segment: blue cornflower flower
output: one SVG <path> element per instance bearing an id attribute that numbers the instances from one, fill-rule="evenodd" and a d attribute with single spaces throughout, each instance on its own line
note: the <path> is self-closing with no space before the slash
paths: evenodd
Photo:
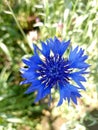
<path id="1" fill-rule="evenodd" d="M 60 95 L 60 100 L 59 98 L 58 106 L 62 104 L 63 103 L 63 99 L 66 100 L 68 100 L 68 103 L 70 103 L 70 98 L 76 105 L 77 103 L 77 98 L 79 98 L 81 97 L 80 92 L 81 88 L 83 90 L 85 90 L 85 88 L 81 82 L 85 82 L 86 80 L 83 75 L 89 73 L 86 71 L 89 66 L 85 61 L 88 57 L 87 55 L 84 55 L 84 51 L 83 49 L 78 47 L 78 45 L 75 49 L 71 49 L 67 58 L 64 58 L 64 54 L 70 44 L 70 40 L 66 42 L 64 41 L 60 42 L 56 36 L 54 39 L 49 39 L 45 42 L 41 42 L 42 49 L 41 49 L 37 46 L 34 43 L 33 45 L 34 51 L 34 55 L 28 59 L 23 59 L 23 61 L 27 66 L 27 68 L 21 68 L 21 70 L 22 76 L 25 80 L 20 83 L 23 84 L 31 84 L 31 85 L 27 90 L 25 93 L 28 94 L 32 92 L 37 91 L 37 95 L 35 101 L 36 102 L 45 97 L 48 95 L 50 96 L 50 102 L 52 98 L 51 95 L 51 89 L 53 88 L 58 90 Z M 74 81 L 74 84 L 71 82 Z"/>

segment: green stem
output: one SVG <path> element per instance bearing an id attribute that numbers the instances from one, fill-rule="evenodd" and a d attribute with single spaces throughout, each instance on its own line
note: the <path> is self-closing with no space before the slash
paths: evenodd
<path id="1" fill-rule="evenodd" d="M 25 34 L 18 21 L 10 5 L 8 1 L 6 0 L 6 3 L 9 9 L 10 10 L 13 17 L 17 25 L 17 26 L 19 29 L 24 38 L 27 43 L 28 43 L 28 40 Z"/>

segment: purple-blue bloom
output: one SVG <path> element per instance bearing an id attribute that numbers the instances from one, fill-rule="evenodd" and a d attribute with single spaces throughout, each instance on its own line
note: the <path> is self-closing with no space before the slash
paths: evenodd
<path id="1" fill-rule="evenodd" d="M 70 49 L 69 56 L 65 58 L 64 59 L 64 54 L 70 44 L 70 40 L 68 41 L 62 41 L 62 42 L 56 37 L 53 38 L 55 39 L 49 38 L 51 39 L 46 40 L 46 42 L 41 42 L 42 49 L 41 49 L 37 46 L 34 43 L 33 45 L 34 51 L 34 55 L 28 59 L 23 59 L 23 62 L 26 64 L 27 68 L 21 68 L 21 71 L 20 69 L 23 79 L 24 77 L 24 81 L 21 82 L 21 84 L 30 84 L 30 86 L 25 93 L 27 94 L 37 91 L 37 95 L 35 101 L 36 102 L 44 98 L 48 95 L 50 96 L 50 100 L 49 98 L 50 102 L 52 98 L 51 89 L 53 88 L 57 90 L 58 90 L 60 97 L 57 105 L 60 106 L 63 102 L 63 100 L 68 100 L 68 105 L 70 102 L 70 98 L 76 105 L 77 103 L 77 98 L 79 98 L 81 97 L 80 90 L 85 90 L 85 88 L 82 83 L 86 81 L 84 74 L 85 74 L 89 73 L 86 71 L 89 66 L 85 61 L 88 57 L 88 56 L 84 54 L 84 50 L 83 49 L 78 47 L 78 46 L 74 49 Z M 72 81 L 74 81 L 74 85 L 73 83 Z"/>

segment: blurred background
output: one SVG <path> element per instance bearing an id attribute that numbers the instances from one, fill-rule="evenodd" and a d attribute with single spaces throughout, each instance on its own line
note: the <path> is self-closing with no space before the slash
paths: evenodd
<path id="1" fill-rule="evenodd" d="M 98 130 L 98 0 L 0 0 L 0 130 Z M 36 94 L 34 93 L 27 95 L 24 94 L 24 92 L 28 86 L 25 85 L 21 86 L 19 84 L 22 79 L 19 70 L 23 65 L 21 58 L 33 55 L 32 43 L 39 44 L 41 40 L 44 41 L 48 38 L 56 36 L 60 39 L 71 40 L 71 44 L 74 48 L 74 46 L 78 45 L 85 49 L 86 53 L 90 56 L 87 62 L 91 65 L 90 69 L 90 73 L 87 77 L 87 82 L 83 84 L 86 88 L 86 91 L 81 93 L 83 97 L 78 100 L 78 104 L 76 107 L 72 102 L 69 107 L 66 100 L 61 107 L 55 107 L 59 97 L 55 92 L 55 97 L 53 102 L 51 106 L 47 106 L 47 98 L 43 100 L 36 104 L 33 103 Z"/>

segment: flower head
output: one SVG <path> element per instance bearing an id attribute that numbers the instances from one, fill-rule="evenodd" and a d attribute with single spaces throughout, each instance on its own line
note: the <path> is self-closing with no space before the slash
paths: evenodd
<path id="1" fill-rule="evenodd" d="M 75 49 L 71 49 L 67 58 L 64 58 L 64 54 L 70 44 L 70 40 L 66 42 L 64 41 L 59 41 L 58 38 L 55 37 L 54 39 L 49 39 L 45 42 L 41 42 L 42 49 L 41 49 L 37 46 L 35 44 L 33 45 L 34 51 L 34 55 L 28 59 L 23 59 L 23 61 L 27 66 L 27 68 L 21 68 L 21 70 L 22 76 L 25 80 L 20 83 L 23 84 L 31 84 L 31 85 L 27 90 L 25 93 L 28 94 L 32 92 L 37 91 L 37 95 L 35 101 L 36 102 L 40 100 L 48 95 L 50 95 L 50 99 L 52 98 L 51 95 L 51 89 L 53 88 L 58 90 L 60 95 L 60 100 L 59 98 L 58 106 L 62 104 L 63 102 L 63 100 L 68 100 L 68 103 L 70 103 L 70 98 L 76 105 L 77 103 L 77 98 L 79 98 L 81 97 L 80 92 L 80 90 L 85 90 L 85 88 L 81 82 L 85 82 L 86 80 L 83 75 L 88 73 L 86 71 L 89 66 L 85 61 L 88 57 L 87 55 L 84 55 L 84 51 L 83 49 L 78 47 L 78 45 Z M 74 84 L 72 84 L 72 81 L 74 81 Z M 42 58 L 41 56 L 42 54 Z"/>

